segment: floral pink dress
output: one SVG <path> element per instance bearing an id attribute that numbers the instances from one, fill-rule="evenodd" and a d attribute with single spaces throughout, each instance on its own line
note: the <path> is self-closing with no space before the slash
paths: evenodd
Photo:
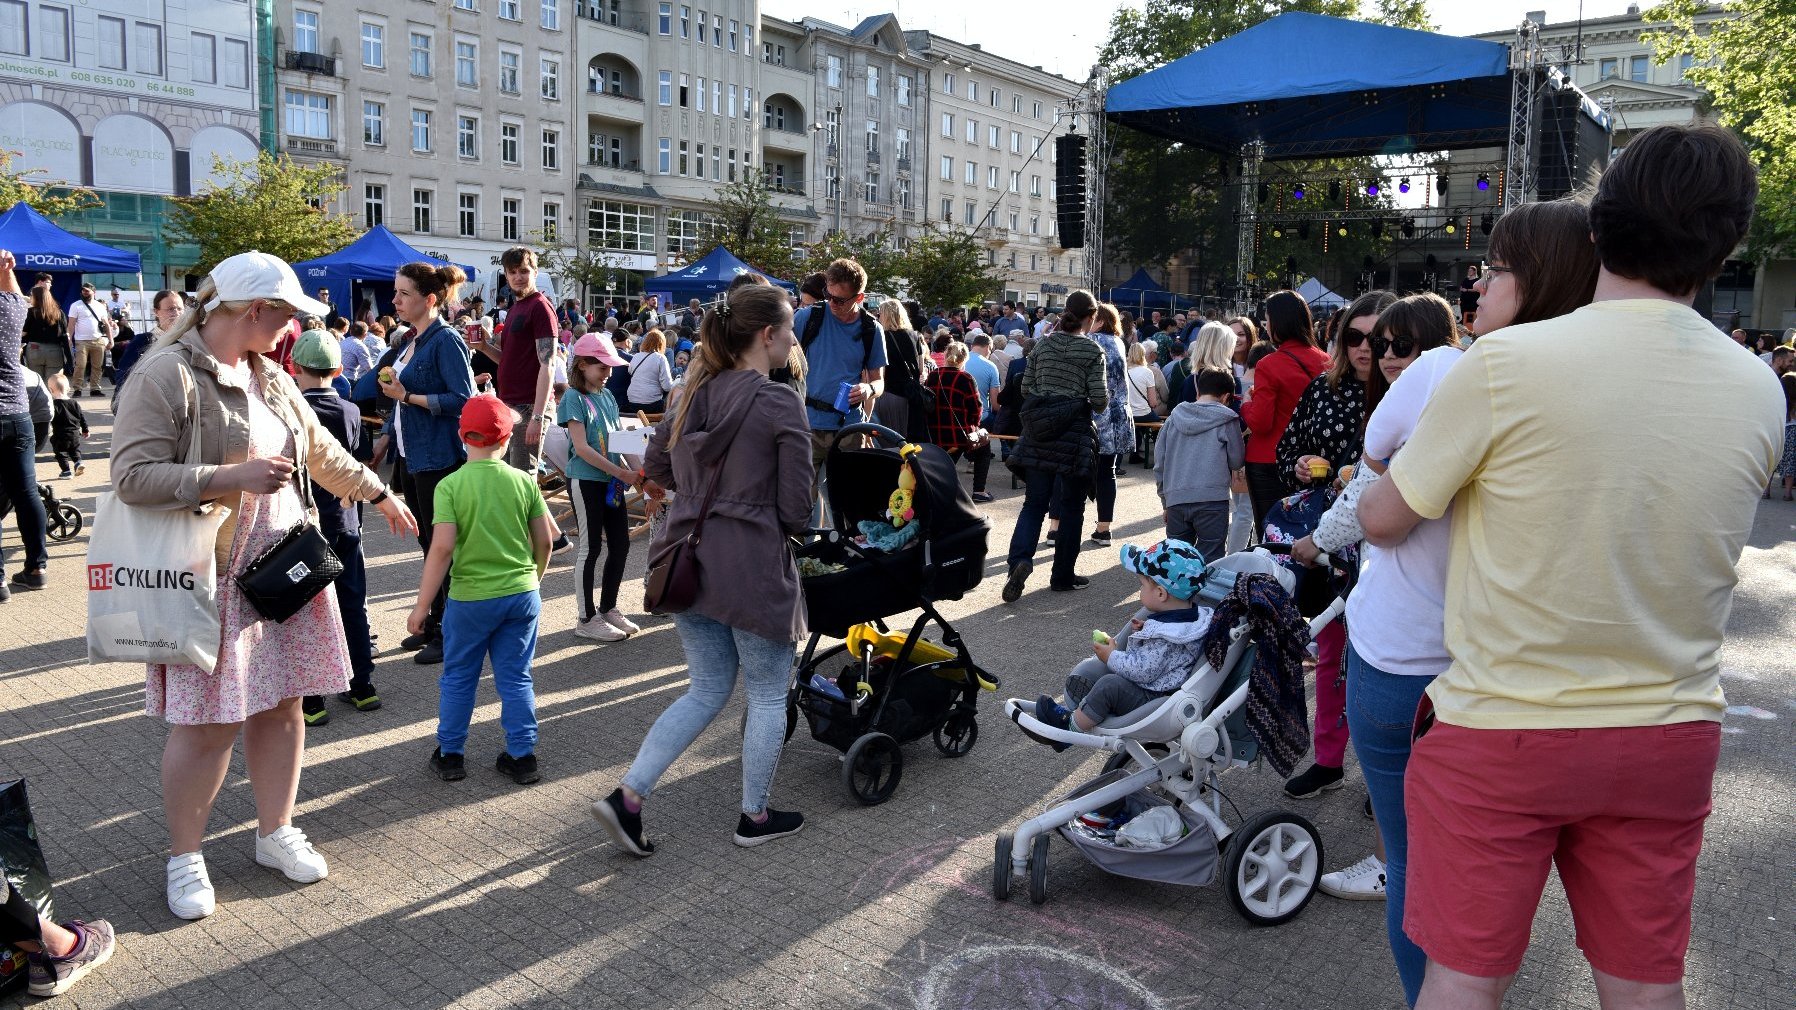
<path id="1" fill-rule="evenodd" d="M 324 591 L 284 624 L 264 620 L 238 590 L 234 577 L 305 515 L 296 485 L 291 482 L 272 495 L 244 494 L 226 573 L 220 571 L 218 599 L 222 639 L 216 671 L 210 673 L 190 664 L 150 664 L 146 672 L 146 712 L 179 725 L 230 724 L 271 708 L 288 698 L 347 690 L 351 663 L 334 591 Z M 250 457 L 294 456 L 293 434 L 264 401 L 261 385 L 246 369 L 239 373 L 249 386 Z"/>

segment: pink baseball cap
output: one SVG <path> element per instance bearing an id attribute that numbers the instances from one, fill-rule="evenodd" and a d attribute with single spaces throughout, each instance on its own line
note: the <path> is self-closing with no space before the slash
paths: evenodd
<path id="1" fill-rule="evenodd" d="M 591 357 L 610 367 L 625 367 L 629 363 L 619 356 L 609 341 L 594 333 L 589 333 L 580 337 L 572 347 L 571 354 L 576 357 Z"/>

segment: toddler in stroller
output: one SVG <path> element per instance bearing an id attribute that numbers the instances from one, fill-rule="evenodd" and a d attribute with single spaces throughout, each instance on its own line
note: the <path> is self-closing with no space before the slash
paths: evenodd
<path id="1" fill-rule="evenodd" d="M 1212 610 L 1193 604 L 1205 567 L 1201 553 L 1188 542 L 1169 538 L 1146 549 L 1131 545 L 1121 547 L 1122 567 L 1138 575 L 1142 608 L 1114 640 L 1101 632 L 1094 632 L 1093 657 L 1079 662 L 1066 681 L 1066 708 L 1045 694 L 1036 701 L 1035 718 L 1058 729 L 1090 730 L 1113 716 L 1130 712 L 1175 691 L 1201 662 L 1203 638 L 1209 626 Z M 1071 744 L 1046 740 L 1057 751 L 1064 751 Z"/>

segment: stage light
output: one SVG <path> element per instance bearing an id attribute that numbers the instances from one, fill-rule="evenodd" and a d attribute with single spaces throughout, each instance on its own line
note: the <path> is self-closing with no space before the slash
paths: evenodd
<path id="1" fill-rule="evenodd" d="M 1301 201 L 1305 198 L 1305 190 L 1303 182 L 1299 181 L 1293 187 L 1292 193 L 1293 199 Z"/>
<path id="2" fill-rule="evenodd" d="M 1445 232 L 1449 235 L 1453 235 L 1457 233 L 1457 227 L 1456 223 L 1452 221 L 1448 221 L 1445 226 Z"/>
<path id="3" fill-rule="evenodd" d="M 1376 181 L 1367 183 L 1366 190 L 1368 196 L 1375 197 L 1379 195 L 1379 186 Z"/>
<path id="4" fill-rule="evenodd" d="M 1480 230 L 1485 235 L 1489 235 L 1493 229 L 1494 223 L 1494 218 L 1492 213 L 1487 211 L 1482 216 L 1480 222 Z"/>
<path id="5" fill-rule="evenodd" d="M 1347 224 L 1343 222 L 1337 227 L 1337 235 L 1344 238 L 1348 235 L 1349 231 Z"/>
<path id="6" fill-rule="evenodd" d="M 1410 179 L 1406 177 L 1407 178 L 1402 179 L 1398 187 L 1400 193 L 1407 194 L 1410 190 L 1411 186 Z"/>
<path id="7" fill-rule="evenodd" d="M 1449 181 L 1447 176 L 1443 174 L 1437 178 L 1436 182 L 1437 192 L 1444 196 L 1448 191 L 1449 185 Z"/>
<path id="8" fill-rule="evenodd" d="M 1490 179 L 1488 173 L 1480 172 L 1477 177 L 1476 184 L 1479 191 L 1487 191 L 1490 187 Z"/>
<path id="9" fill-rule="evenodd" d="M 1275 225 L 1271 231 L 1271 237 L 1275 239 L 1281 239 L 1285 236 L 1281 228 Z"/>
<path id="10" fill-rule="evenodd" d="M 1328 191 L 1330 200 L 1340 200 L 1342 188 L 1339 180 L 1331 180 Z"/>
<path id="11" fill-rule="evenodd" d="M 1259 203 L 1264 204 L 1269 199 L 1270 193 L 1270 188 L 1268 184 L 1264 183 L 1259 183 L 1257 190 L 1257 199 Z"/>

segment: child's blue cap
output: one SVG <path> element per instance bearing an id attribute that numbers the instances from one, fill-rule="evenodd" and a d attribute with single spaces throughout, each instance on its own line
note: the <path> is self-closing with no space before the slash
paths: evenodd
<path id="1" fill-rule="evenodd" d="M 1146 548 L 1125 544 L 1120 550 L 1123 568 L 1148 578 L 1160 586 L 1175 598 L 1188 601 L 1196 596 L 1206 566 L 1201 553 L 1189 543 L 1174 539 L 1167 539 Z"/>

